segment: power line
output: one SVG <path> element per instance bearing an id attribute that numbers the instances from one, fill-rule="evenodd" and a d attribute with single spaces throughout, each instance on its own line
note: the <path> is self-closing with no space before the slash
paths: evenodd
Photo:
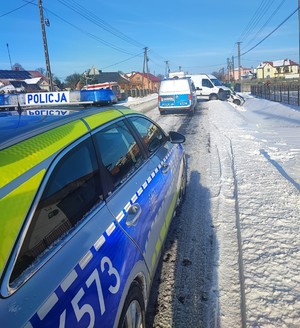
<path id="1" fill-rule="evenodd" d="M 250 49 L 240 55 L 242 56 L 248 53 L 259 45 L 275 32 L 277 30 L 289 19 L 298 11 L 298 8 L 294 11 L 281 23 L 271 32 L 259 42 L 254 46 L 250 48 Z"/>
<path id="2" fill-rule="evenodd" d="M 282 0 L 281 2 L 274 11 L 273 11 L 268 19 L 255 35 L 244 47 L 245 48 L 253 42 L 251 41 L 254 41 L 259 34 L 264 30 L 267 25 L 272 19 L 282 6 L 286 0 Z"/>
<path id="3" fill-rule="evenodd" d="M 128 36 L 114 27 L 109 24 L 97 16 L 92 12 L 82 6 L 75 1 L 74 0 L 70 1 L 66 0 L 57 0 L 57 1 L 86 19 L 87 20 L 93 23 L 102 29 L 112 34 L 122 40 L 138 47 L 144 47 L 142 44 Z"/>
<path id="4" fill-rule="evenodd" d="M 76 29 L 82 33 L 99 42 L 115 50 L 129 55 L 134 55 L 126 50 L 116 46 L 113 44 L 104 40 L 97 36 L 85 30 L 70 22 L 58 15 L 52 11 L 48 9 L 46 10 L 51 13 L 51 14 L 64 22 L 69 25 Z"/>
<path id="5" fill-rule="evenodd" d="M 28 5 L 33 3 L 35 0 L 31 0 L 33 1 L 28 1 L 28 2 L 10 11 L 1 15 L 0 18 L 8 15 Z"/>
<path id="6" fill-rule="evenodd" d="M 140 53 L 124 60 L 116 63 L 114 64 L 112 64 L 108 66 L 101 68 L 102 70 L 116 65 L 123 63 L 137 57 L 142 55 L 143 53 L 144 52 Z"/>
<path id="7" fill-rule="evenodd" d="M 50 13 L 57 18 L 61 20 L 75 29 L 76 29 L 87 36 L 115 50 L 129 55 L 133 55 L 133 54 L 124 49 L 117 46 L 116 45 L 104 40 L 97 36 L 87 31 L 68 21 L 64 18 L 60 16 L 51 10 L 46 8 L 43 5 L 43 9 Z M 38 5 L 32 2 L 34 1 L 22 0 L 24 1 L 28 4 L 32 4 L 32 5 L 36 6 Z"/>
<path id="8" fill-rule="evenodd" d="M 238 39 L 242 42 L 244 42 L 254 29 L 262 18 L 268 9 L 269 5 L 270 5 L 271 1 L 275 1 L 273 0 L 263 0 L 260 5 L 257 9 L 253 15 L 251 19 L 239 38 Z"/>

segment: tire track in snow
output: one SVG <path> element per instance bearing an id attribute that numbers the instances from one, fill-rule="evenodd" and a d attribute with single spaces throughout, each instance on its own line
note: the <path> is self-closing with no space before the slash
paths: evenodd
<path id="1" fill-rule="evenodd" d="M 227 327 L 236 328 L 245 327 L 245 292 L 244 287 L 241 240 L 240 233 L 237 181 L 236 176 L 232 146 L 230 138 L 224 135 L 213 122 L 209 122 L 209 129 L 211 137 L 212 150 L 210 162 L 211 190 L 214 190 L 212 200 L 213 218 L 213 222 L 216 228 L 217 248 L 217 255 L 215 259 L 215 284 L 219 294 L 219 316 L 218 327 Z"/>

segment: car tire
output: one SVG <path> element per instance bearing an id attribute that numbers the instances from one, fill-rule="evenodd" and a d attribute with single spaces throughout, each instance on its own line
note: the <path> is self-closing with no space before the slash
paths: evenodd
<path id="1" fill-rule="evenodd" d="M 218 99 L 218 95 L 214 94 L 211 94 L 209 97 L 209 100 L 218 100 L 219 98 Z"/>
<path id="2" fill-rule="evenodd" d="M 194 106 L 192 110 L 191 108 L 188 112 L 188 113 L 190 116 L 194 115 L 195 111 L 195 110 Z"/>
<path id="3" fill-rule="evenodd" d="M 118 326 L 118 328 L 146 328 L 145 321 L 145 305 L 143 296 L 142 291 L 140 286 L 137 282 L 133 282 L 126 297 L 124 305 Z"/>

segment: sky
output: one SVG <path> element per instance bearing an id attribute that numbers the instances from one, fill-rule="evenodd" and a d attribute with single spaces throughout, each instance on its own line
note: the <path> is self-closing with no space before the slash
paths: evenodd
<path id="1" fill-rule="evenodd" d="M 113 1 L 93 0 L 42 0 L 44 18 L 51 24 L 45 27 L 51 68 L 51 72 L 62 81 L 69 75 L 76 73 L 82 73 L 94 67 L 103 71 L 121 71 L 125 73 L 147 70 L 144 54 L 147 47 L 148 66 L 149 72 L 155 75 L 165 74 L 167 67 L 172 71 L 182 70 L 191 74 L 216 72 L 222 69 L 227 70 L 227 59 L 234 57 L 235 68 L 238 64 L 238 49 L 237 42 L 240 42 L 241 66 L 249 68 L 256 68 L 260 62 L 277 60 L 287 58 L 299 62 L 299 29 L 298 25 L 297 0 L 253 0 L 249 1 L 231 0 L 224 1 L 192 0 L 181 1 L 167 0 L 162 1 L 154 0 L 146 3 L 139 0 L 117 0 Z M 15 0 L 11 1 L 2 1 L 0 9 L 0 69 L 11 69 L 11 64 L 20 63 L 25 70 L 33 70 L 37 68 L 46 68 L 38 0 Z"/>

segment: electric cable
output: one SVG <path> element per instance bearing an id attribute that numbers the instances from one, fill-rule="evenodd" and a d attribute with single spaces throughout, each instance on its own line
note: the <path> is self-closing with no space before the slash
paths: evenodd
<path id="1" fill-rule="evenodd" d="M 240 55 L 242 56 L 248 53 L 259 45 L 275 32 L 277 30 L 288 20 L 300 9 L 298 8 L 294 11 L 281 23 L 265 37 L 259 42 L 255 45 Z"/>

